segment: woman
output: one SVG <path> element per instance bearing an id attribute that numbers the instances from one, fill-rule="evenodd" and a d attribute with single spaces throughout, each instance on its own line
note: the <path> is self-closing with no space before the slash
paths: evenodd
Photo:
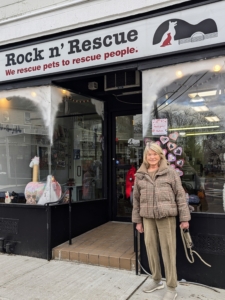
<path id="1" fill-rule="evenodd" d="M 152 274 L 152 279 L 149 285 L 144 291 L 148 293 L 165 288 L 163 287 L 159 256 L 159 246 L 160 244 L 165 269 L 167 288 L 167 292 L 162 300 L 174 300 L 177 296 L 176 288 L 177 284 L 176 259 L 176 217 L 179 212 L 180 226 L 183 229 L 189 229 L 190 214 L 184 190 L 181 184 L 180 178 L 175 170 L 169 166 L 161 147 L 154 143 L 147 143 L 143 157 L 143 163 L 136 173 L 133 195 L 133 203 L 132 222 L 137 223 L 136 228 L 140 233 L 144 232 L 145 242 L 149 263 Z"/>

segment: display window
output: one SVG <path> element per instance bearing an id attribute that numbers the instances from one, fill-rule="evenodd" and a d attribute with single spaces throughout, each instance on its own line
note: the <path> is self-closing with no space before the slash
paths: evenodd
<path id="1" fill-rule="evenodd" d="M 0 92 L 0 202 L 10 203 L 43 204 L 61 199 L 62 204 L 68 202 L 69 196 L 68 188 L 73 186 L 72 201 L 78 201 L 98 199 L 103 197 L 102 186 L 102 162 L 104 147 L 104 139 L 102 130 L 104 106 L 100 101 L 78 95 L 54 86 L 41 86 Z"/>
<path id="2" fill-rule="evenodd" d="M 176 169 L 182 181 L 183 186 L 186 192 L 188 201 L 195 211 L 200 212 L 224 213 L 225 209 L 225 192 L 224 188 L 225 180 L 225 119 L 224 115 L 225 105 L 225 57 L 220 57 L 215 59 L 205 60 L 175 65 L 158 69 L 148 70 L 143 72 L 143 133 L 145 142 L 157 142 L 162 148 L 171 166 Z"/>

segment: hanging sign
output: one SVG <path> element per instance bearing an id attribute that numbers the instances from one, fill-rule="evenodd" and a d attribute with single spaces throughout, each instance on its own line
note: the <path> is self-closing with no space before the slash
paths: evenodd
<path id="1" fill-rule="evenodd" d="M 167 119 L 153 119 L 152 122 L 152 135 L 165 135 L 167 134 L 168 124 Z"/>

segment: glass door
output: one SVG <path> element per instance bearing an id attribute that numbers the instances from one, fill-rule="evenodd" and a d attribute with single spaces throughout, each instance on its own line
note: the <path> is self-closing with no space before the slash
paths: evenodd
<path id="1" fill-rule="evenodd" d="M 115 116 L 115 131 L 116 135 L 115 140 L 115 164 L 114 162 L 115 170 L 115 185 L 114 183 L 116 194 L 115 192 L 114 200 L 116 197 L 115 211 L 116 219 L 124 219 L 130 220 L 131 216 L 132 208 L 132 195 L 134 180 L 134 175 L 136 171 L 140 166 L 142 162 L 143 151 L 142 130 L 142 114 L 138 114 L 134 115 Z"/>

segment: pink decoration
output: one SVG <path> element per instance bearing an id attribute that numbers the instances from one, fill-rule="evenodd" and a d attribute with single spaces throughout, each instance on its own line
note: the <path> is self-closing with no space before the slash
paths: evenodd
<path id="1" fill-rule="evenodd" d="M 183 176 L 183 170 L 182 172 L 179 168 L 175 168 L 175 170 L 178 174 L 179 176 Z"/>
<path id="2" fill-rule="evenodd" d="M 180 167 L 183 167 L 184 163 L 184 159 L 180 159 L 176 161 L 176 165 Z"/>
<path id="3" fill-rule="evenodd" d="M 179 133 L 178 132 L 174 132 L 170 134 L 169 137 L 171 139 L 175 141 L 176 141 L 179 135 Z"/>
<path id="4" fill-rule="evenodd" d="M 175 162 L 176 160 L 176 158 L 173 154 L 169 153 L 168 156 L 168 161 L 171 162 Z"/>
<path id="5" fill-rule="evenodd" d="M 170 164 L 171 167 L 175 169 L 177 167 L 173 164 Z"/>
<path id="6" fill-rule="evenodd" d="M 29 204 L 36 204 L 41 198 L 46 190 L 47 184 L 47 182 L 30 182 L 26 185 L 25 189 L 25 193 L 26 203 Z M 58 200 L 61 196 L 62 191 L 61 188 L 60 184 L 56 181 L 52 181 L 51 179 L 51 191 L 54 191 L 57 199 L 55 200 Z M 48 202 L 52 201 L 51 200 L 50 194 Z M 50 174 L 51 178 L 53 177 Z"/>
<path id="7" fill-rule="evenodd" d="M 178 147 L 172 152 L 176 155 L 181 155 L 183 150 L 182 151 L 182 147 Z"/>
<path id="8" fill-rule="evenodd" d="M 162 150 L 165 156 L 166 156 L 166 155 L 168 151 L 165 149 Z"/>
<path id="9" fill-rule="evenodd" d="M 161 136 L 160 139 L 160 141 L 163 143 L 161 144 L 166 144 L 169 140 L 169 138 L 165 136 Z"/>
<path id="10" fill-rule="evenodd" d="M 162 146 L 161 145 L 160 141 L 156 141 L 155 144 L 157 144 L 158 146 Z"/>
<path id="11" fill-rule="evenodd" d="M 169 142 L 168 141 L 167 146 L 169 150 L 170 151 L 174 150 L 177 146 L 175 143 Z"/>
<path id="12" fill-rule="evenodd" d="M 29 204 L 36 204 L 38 202 L 44 191 L 45 186 L 45 182 L 30 182 L 26 185 L 25 189 L 25 193 L 26 203 Z"/>

